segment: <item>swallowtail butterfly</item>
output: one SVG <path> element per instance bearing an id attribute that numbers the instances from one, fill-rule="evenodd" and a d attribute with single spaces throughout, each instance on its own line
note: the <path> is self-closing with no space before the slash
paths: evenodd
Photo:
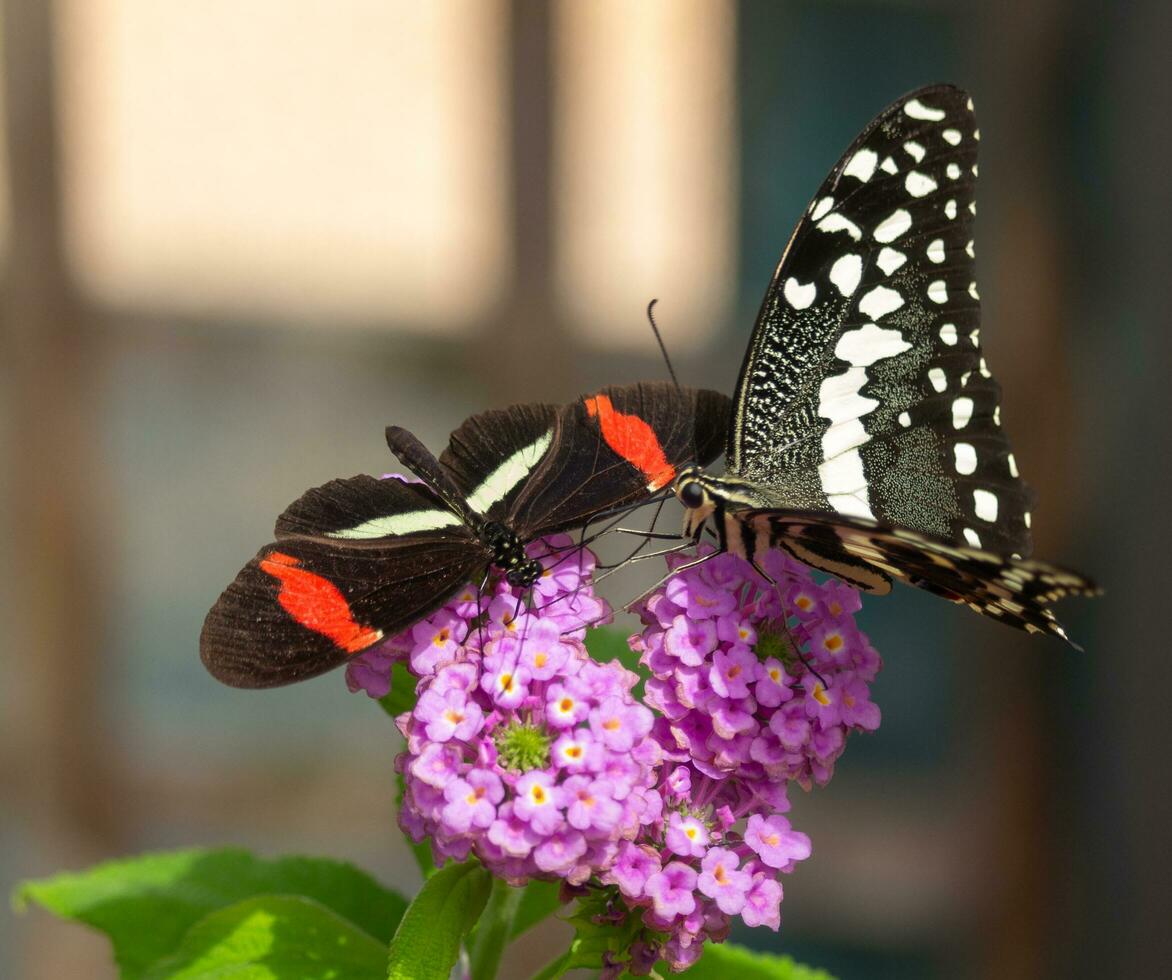
<path id="1" fill-rule="evenodd" d="M 422 482 L 360 476 L 336 480 L 307 492 L 277 518 L 275 539 L 245 566 L 209 612 L 200 637 L 201 658 L 212 675 L 232 687 L 272 687 L 317 676 L 428 615 L 492 565 L 515 586 L 531 586 L 543 568 L 526 554 L 524 545 L 533 539 L 585 525 L 596 516 L 640 501 L 673 483 L 680 465 L 694 457 L 709 463 L 721 452 L 720 435 L 727 425 L 729 400 L 719 393 L 653 383 L 608 388 L 566 406 L 522 405 L 476 415 L 461 424 L 438 460 L 409 431 L 389 426 L 386 433 L 391 450 Z"/>
<path id="2" fill-rule="evenodd" d="M 697 539 L 711 517 L 720 546 L 752 560 L 771 546 L 869 592 L 886 593 L 897 578 L 1029 632 L 1045 631 L 1068 639 L 1047 606 L 1066 595 L 1098 593 L 1090 580 L 1030 558 L 1030 497 L 1000 424 L 999 389 L 982 355 L 973 238 L 979 133 L 968 94 L 940 84 L 917 91 L 886 109 L 863 130 L 826 178 L 791 237 L 765 295 L 737 384 L 726 449 L 726 475 L 715 476 L 684 467 L 673 488 L 687 510 L 686 531 Z"/>

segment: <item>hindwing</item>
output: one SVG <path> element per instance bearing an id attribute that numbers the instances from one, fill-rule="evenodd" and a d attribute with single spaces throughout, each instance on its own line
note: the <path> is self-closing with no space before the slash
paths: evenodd
<path id="1" fill-rule="evenodd" d="M 333 481 L 305 493 L 278 517 L 274 543 L 263 548 L 240 572 L 207 614 L 200 639 L 201 658 L 211 675 L 235 687 L 257 688 L 283 685 L 322 674 L 431 613 L 482 568 L 491 556 L 469 527 L 426 485 L 359 476 Z"/>
<path id="2" fill-rule="evenodd" d="M 783 549 L 802 562 L 831 573 L 860 588 L 879 593 L 887 591 L 893 578 L 965 605 L 980 613 L 1028 632 L 1049 632 L 1073 644 L 1048 606 L 1070 595 L 1100 595 L 1097 585 L 1079 574 L 1037 560 L 1009 558 L 979 549 L 956 545 L 906 528 L 883 525 L 866 518 L 810 512 L 780 512 L 772 510 L 742 510 L 734 516 L 754 539 Z"/>

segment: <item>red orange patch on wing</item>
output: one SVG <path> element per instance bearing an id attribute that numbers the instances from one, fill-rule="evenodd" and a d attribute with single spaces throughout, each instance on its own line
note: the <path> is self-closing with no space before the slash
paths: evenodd
<path id="1" fill-rule="evenodd" d="M 341 649 L 350 654 L 358 653 L 382 638 L 382 631 L 363 626 L 355 621 L 346 598 L 337 587 L 326 579 L 301 567 L 299 559 L 281 552 L 273 552 L 260 561 L 260 568 L 281 582 L 278 602 L 294 620 L 304 627 L 327 637 Z"/>
<path id="2" fill-rule="evenodd" d="M 616 409 L 608 396 L 601 394 L 584 399 L 588 415 L 598 418 L 603 438 L 611 449 L 641 471 L 646 478 L 648 490 L 657 490 L 669 484 L 675 477 L 675 469 L 665 456 L 658 437 L 650 425 L 640 417 L 620 412 Z"/>

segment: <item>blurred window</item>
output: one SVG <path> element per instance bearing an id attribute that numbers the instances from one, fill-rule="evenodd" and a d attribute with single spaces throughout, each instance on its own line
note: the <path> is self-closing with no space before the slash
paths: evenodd
<path id="1" fill-rule="evenodd" d="M 84 291 L 103 304 L 215 317 L 236 316 L 291 323 L 394 324 L 407 328 L 457 330 L 483 320 L 508 280 L 506 9 L 501 0 L 297 0 L 65 0 L 58 12 L 67 235 L 71 263 Z"/>
<path id="2" fill-rule="evenodd" d="M 644 304 L 656 296 L 674 347 L 695 346 L 715 333 L 731 299 L 736 277 L 735 8 L 731 3 L 702 0 L 594 0 L 588 3 L 558 0 L 555 19 L 555 187 L 558 290 L 568 318 L 595 342 L 606 347 L 654 344 L 640 320 Z"/>

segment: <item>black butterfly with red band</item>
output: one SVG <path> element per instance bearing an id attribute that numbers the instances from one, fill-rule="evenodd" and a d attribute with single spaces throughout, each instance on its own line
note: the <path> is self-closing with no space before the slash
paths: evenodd
<path id="1" fill-rule="evenodd" d="M 530 586 L 541 572 L 541 564 L 526 555 L 525 545 L 536 538 L 585 526 L 600 515 L 640 503 L 673 483 L 681 465 L 712 462 L 720 453 L 729 413 L 728 397 L 712 391 L 679 388 L 666 382 L 606 388 L 568 405 L 518 405 L 473 416 L 456 429 L 438 460 L 405 428 L 387 427 L 390 450 L 421 482 L 360 476 L 335 480 L 305 493 L 276 520 L 275 539 L 245 566 L 208 613 L 200 639 L 201 658 L 212 676 L 234 687 L 265 688 L 300 681 L 328 671 L 428 615 L 491 566 L 515 586 Z"/>

